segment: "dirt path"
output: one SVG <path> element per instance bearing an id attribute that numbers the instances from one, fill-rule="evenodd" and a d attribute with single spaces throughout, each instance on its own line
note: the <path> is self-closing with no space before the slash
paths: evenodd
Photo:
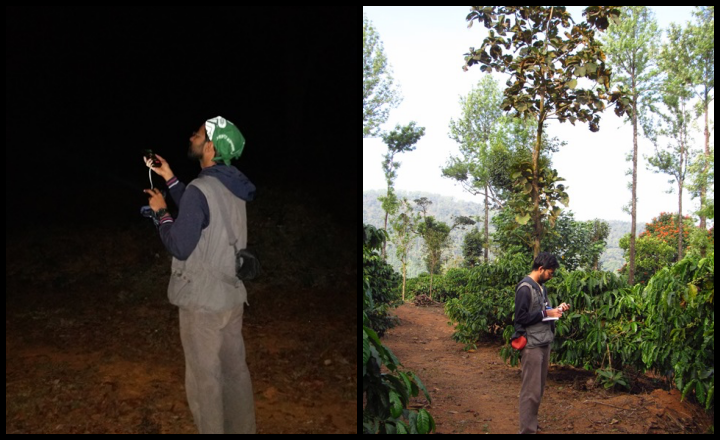
<path id="1" fill-rule="evenodd" d="M 441 307 L 417 307 L 406 303 L 394 311 L 401 320 L 401 325 L 388 331 L 383 341 L 396 355 L 405 368 L 418 374 L 431 395 L 432 405 L 423 398 L 416 398 L 414 403 L 426 407 L 435 419 L 438 433 L 516 433 L 519 428 L 516 414 L 521 383 L 520 368 L 504 364 L 499 355 L 500 344 L 483 344 L 473 353 L 463 352 L 463 345 L 451 340 L 453 330 Z M 547 385 L 539 412 L 539 422 L 543 433 L 702 433 L 712 424 L 712 417 L 688 401 L 680 402 L 680 393 L 675 389 L 669 392 L 660 389 L 644 394 L 612 393 L 592 386 L 594 374 L 579 369 L 551 365 L 548 374 Z"/>

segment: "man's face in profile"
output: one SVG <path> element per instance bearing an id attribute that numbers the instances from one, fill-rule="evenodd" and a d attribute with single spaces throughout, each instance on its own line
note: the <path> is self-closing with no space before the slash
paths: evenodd
<path id="1" fill-rule="evenodd" d="M 203 149 L 206 142 L 206 130 L 204 122 L 199 129 L 193 133 L 189 140 L 188 157 L 195 160 L 201 160 L 203 156 Z"/>

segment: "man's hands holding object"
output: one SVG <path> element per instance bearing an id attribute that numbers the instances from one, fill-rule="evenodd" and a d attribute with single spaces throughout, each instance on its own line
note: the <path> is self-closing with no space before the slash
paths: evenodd
<path id="1" fill-rule="evenodd" d="M 167 161 L 161 156 L 157 154 L 152 152 L 152 150 L 144 150 L 144 158 L 143 158 L 145 165 L 157 174 L 164 178 L 167 181 L 171 179 L 174 175 Z"/>
<path id="2" fill-rule="evenodd" d="M 548 309 L 546 312 L 547 316 L 553 318 L 558 318 L 562 317 L 563 312 L 566 311 L 570 309 L 570 305 L 566 304 L 567 303 L 562 303 L 556 308 L 552 309 Z"/>

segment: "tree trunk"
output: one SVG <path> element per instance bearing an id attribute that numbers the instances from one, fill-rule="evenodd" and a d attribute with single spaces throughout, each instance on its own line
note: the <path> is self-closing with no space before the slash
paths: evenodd
<path id="1" fill-rule="evenodd" d="M 703 231 L 706 230 L 706 217 L 703 211 L 706 205 L 707 171 L 708 173 L 710 155 L 709 148 L 709 136 L 710 138 L 708 123 L 708 104 L 707 87 L 705 90 L 704 111 L 705 127 L 704 131 L 705 139 L 705 160 L 700 186 L 701 211 L 700 220 L 700 227 Z M 701 257 L 705 258 L 706 254 L 705 245 L 700 248 Z"/>
<path id="2" fill-rule="evenodd" d="M 679 233 L 678 242 L 678 254 L 677 261 L 679 262 L 682 258 L 682 243 L 683 233 L 682 210 L 682 183 L 679 183 L 679 202 L 678 225 L 678 229 Z"/>
<path id="3" fill-rule="evenodd" d="M 542 226 L 539 209 L 539 190 L 538 186 L 539 170 L 539 157 L 544 119 L 540 117 L 538 125 L 536 143 L 534 147 L 532 161 L 533 159 L 532 169 L 533 177 L 531 185 L 531 195 L 533 206 L 533 210 L 532 217 L 534 222 L 533 253 L 533 260 L 537 257 L 540 251 L 540 242 L 542 230 Z M 543 109 L 542 111 L 544 97 L 541 93 L 540 106 L 540 113 L 542 116 Z"/>
<path id="4" fill-rule="evenodd" d="M 405 301 L 405 297 L 406 277 L 406 267 L 407 265 L 405 261 L 402 262 L 403 276 L 402 294 L 402 298 L 403 302 Z"/>
<path id="5" fill-rule="evenodd" d="M 637 119 L 636 112 L 633 112 L 632 118 L 633 132 L 633 148 L 632 171 L 632 183 L 631 206 L 631 225 L 629 269 L 629 284 L 633 285 L 634 281 L 635 267 L 635 258 L 636 232 L 637 210 L 637 154 L 638 150 L 637 141 Z M 633 108 L 637 109 L 637 96 L 634 75 L 633 78 Z"/>
<path id="6" fill-rule="evenodd" d="M 484 258 L 486 265 L 488 262 L 488 258 L 489 236 L 489 209 L 488 192 L 489 190 L 488 185 L 485 185 L 485 222 L 484 226 L 485 232 L 485 241 Z"/>
<path id="7" fill-rule="evenodd" d="M 433 274 L 434 270 L 431 269 L 430 278 L 430 288 L 429 295 L 431 301 L 432 299 L 432 290 Z"/>
<path id="8" fill-rule="evenodd" d="M 685 145 L 683 137 L 683 133 L 681 131 L 681 140 L 680 163 L 678 175 L 679 195 L 678 229 L 679 233 L 678 242 L 678 263 L 682 258 L 682 243 L 683 233 L 682 210 L 682 192 L 684 180 L 683 166 L 685 150 Z M 683 129 L 684 132 L 684 126 Z"/>
<path id="9" fill-rule="evenodd" d="M 385 262 L 386 260 L 386 241 L 383 241 L 382 256 L 382 258 Z M 385 217 L 385 221 L 384 226 L 385 231 L 387 231 L 388 212 L 386 211 Z"/>

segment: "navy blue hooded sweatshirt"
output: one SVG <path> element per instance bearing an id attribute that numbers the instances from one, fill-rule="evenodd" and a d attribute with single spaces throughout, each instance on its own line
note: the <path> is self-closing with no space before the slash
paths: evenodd
<path id="1" fill-rule="evenodd" d="M 179 260 L 187 260 L 198 244 L 202 232 L 209 224 L 209 209 L 207 200 L 202 192 L 194 186 L 186 190 L 186 185 L 174 177 L 167 182 L 171 197 L 179 207 L 178 217 L 174 220 L 167 216 L 160 220 L 159 230 L 162 242 L 168 251 Z M 201 171 L 199 176 L 212 176 L 219 179 L 235 196 L 247 201 L 253 201 L 256 188 L 243 173 L 233 166 L 227 166 L 223 164 L 217 164 Z"/>

